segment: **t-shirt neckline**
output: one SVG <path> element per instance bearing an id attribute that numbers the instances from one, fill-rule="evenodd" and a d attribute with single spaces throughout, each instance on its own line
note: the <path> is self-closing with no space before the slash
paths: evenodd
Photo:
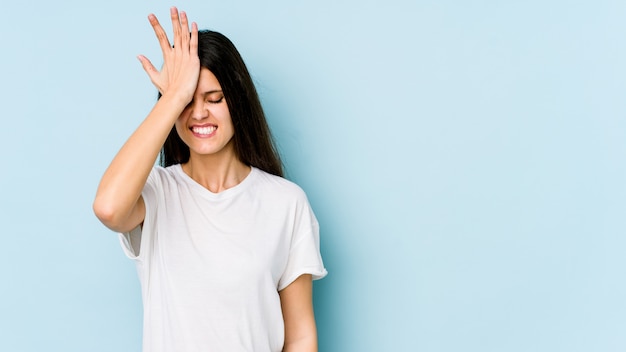
<path id="1" fill-rule="evenodd" d="M 172 166 L 181 179 L 195 189 L 197 193 L 207 198 L 215 200 L 229 198 L 244 191 L 256 176 L 258 171 L 255 167 L 251 166 L 251 169 L 247 176 L 238 184 L 232 187 L 217 193 L 211 191 L 200 184 L 184 172 L 181 164 L 177 164 Z"/>

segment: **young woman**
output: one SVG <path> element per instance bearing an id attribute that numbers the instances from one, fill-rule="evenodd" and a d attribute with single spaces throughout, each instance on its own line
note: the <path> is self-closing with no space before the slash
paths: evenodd
<path id="1" fill-rule="evenodd" d="M 125 253 L 136 262 L 141 285 L 144 308 L 143 351 L 317 351 L 317 337 L 312 302 L 312 280 L 327 275 L 319 251 L 319 231 L 317 221 L 302 190 L 282 177 L 282 166 L 274 147 L 259 99 L 245 64 L 231 42 L 220 33 L 198 30 L 196 23 L 189 24 L 185 13 L 172 8 L 173 40 L 172 44 L 155 16 L 149 16 L 163 53 L 164 65 L 158 71 L 147 58 L 139 56 L 142 66 L 161 95 L 152 110 L 120 150 L 102 177 L 94 203 L 94 214 L 109 228 L 119 233 Z M 161 166 L 153 166 L 160 152 Z"/>

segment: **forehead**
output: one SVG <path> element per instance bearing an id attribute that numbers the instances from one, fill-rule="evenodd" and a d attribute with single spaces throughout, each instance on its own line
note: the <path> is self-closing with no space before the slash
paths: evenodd
<path id="1" fill-rule="evenodd" d="M 215 76 L 209 69 L 202 67 L 200 70 L 199 78 L 197 87 L 198 91 L 205 92 L 213 91 L 217 90 L 221 90 L 221 86 L 220 86 L 219 82 Z"/>

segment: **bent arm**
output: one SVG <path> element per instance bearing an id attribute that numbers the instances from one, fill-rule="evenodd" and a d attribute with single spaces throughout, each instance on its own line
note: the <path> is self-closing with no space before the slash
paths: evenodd
<path id="1" fill-rule="evenodd" d="M 313 307 L 312 294 L 312 277 L 309 273 L 301 276 L 281 291 L 279 292 L 285 327 L 285 342 L 283 352 L 314 352 L 318 351 L 317 334 Z"/>
<path id="2" fill-rule="evenodd" d="M 146 181 L 161 148 L 177 119 L 191 100 L 197 84 L 200 66 L 197 52 L 198 40 L 198 29 L 195 23 L 191 24 L 191 32 L 186 14 L 172 7 L 170 11 L 174 34 L 174 46 L 172 47 L 162 27 L 154 15 L 149 15 L 149 20 L 155 32 L 163 53 L 164 65 L 161 71 L 156 70 L 147 58 L 139 56 L 142 66 L 162 95 L 150 113 L 119 151 L 104 174 L 99 185 L 93 205 L 94 212 L 104 225 L 117 232 L 127 232 L 139 225 L 145 219 L 145 207 L 141 194 Z"/>
<path id="3" fill-rule="evenodd" d="M 115 157 L 105 172 L 99 185 L 93 205 L 94 213 L 103 224 L 112 230 L 118 232 L 126 232 L 131 230 L 142 222 L 145 216 L 145 207 L 141 194 L 146 181 L 161 148 L 176 120 L 188 103 L 172 94 L 161 97 L 147 117 L 126 142 Z"/>

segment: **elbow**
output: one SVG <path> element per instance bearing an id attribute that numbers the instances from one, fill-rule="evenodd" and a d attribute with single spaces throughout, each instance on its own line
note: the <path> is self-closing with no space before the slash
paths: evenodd
<path id="1" fill-rule="evenodd" d="M 123 228 L 120 213 L 110 202 L 103 201 L 101 198 L 96 197 L 92 206 L 95 215 L 100 221 L 104 225 L 108 228 L 116 232 L 125 232 L 126 229 Z"/>
<path id="2" fill-rule="evenodd" d="M 144 219 L 145 210 L 142 197 L 138 200 L 130 205 L 126 205 L 114 196 L 112 197 L 101 195 L 97 195 L 92 207 L 95 215 L 104 225 L 113 231 L 116 232 L 122 233 L 131 231 L 142 223 Z"/>
<path id="3" fill-rule="evenodd" d="M 115 212 L 113 207 L 108 204 L 97 197 L 94 201 L 92 207 L 93 211 L 95 215 L 105 226 L 110 227 L 110 224 L 114 224 L 115 220 Z"/>

